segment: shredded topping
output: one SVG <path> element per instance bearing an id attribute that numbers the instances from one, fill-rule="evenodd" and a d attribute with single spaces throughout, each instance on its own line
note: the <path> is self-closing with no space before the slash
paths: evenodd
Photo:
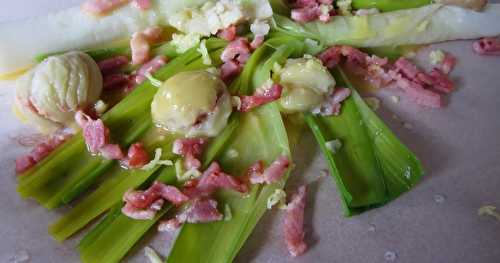
<path id="1" fill-rule="evenodd" d="M 331 152 L 335 154 L 336 153 L 342 148 L 342 142 L 338 139 L 334 139 L 336 140 L 329 141 L 325 143 L 326 148 Z"/>
<path id="2" fill-rule="evenodd" d="M 160 160 L 162 155 L 162 150 L 161 148 L 157 148 L 156 150 L 155 148 L 155 155 L 153 159 L 148 164 L 144 165 L 141 169 L 144 170 L 150 170 L 155 168 L 155 167 L 160 165 L 171 166 L 174 164 L 171 160 Z"/>
<path id="3" fill-rule="evenodd" d="M 271 208 L 278 204 L 278 208 L 281 209 L 286 209 L 286 193 L 281 189 L 276 189 L 272 195 L 270 196 L 269 197 L 267 201 L 267 209 L 273 209 Z"/>
<path id="4" fill-rule="evenodd" d="M 307 245 L 304 240 L 305 233 L 304 232 L 304 214 L 306 199 L 306 186 L 301 186 L 296 193 L 292 196 L 291 201 L 287 206 L 284 221 L 284 232 L 285 242 L 287 247 L 290 254 L 294 257 L 301 255 L 306 251 Z"/>
<path id="5" fill-rule="evenodd" d="M 147 79 L 146 75 L 155 73 L 157 71 L 168 62 L 168 58 L 163 55 L 159 55 L 143 65 L 136 73 L 135 77 L 135 81 L 137 84 L 141 84 L 143 82 Z"/>

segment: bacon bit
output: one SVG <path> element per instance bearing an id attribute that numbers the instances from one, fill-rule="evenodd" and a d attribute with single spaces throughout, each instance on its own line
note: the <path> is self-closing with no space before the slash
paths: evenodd
<path id="1" fill-rule="evenodd" d="M 127 155 L 127 158 L 123 160 L 126 167 L 133 169 L 140 168 L 145 165 L 149 163 L 150 159 L 148 154 L 144 148 L 143 144 L 141 143 L 134 143 L 129 147 Z"/>
<path id="2" fill-rule="evenodd" d="M 250 44 L 250 48 L 253 50 L 255 50 L 261 46 L 264 42 L 265 37 L 263 36 L 256 36 L 252 41 Z"/>
<path id="3" fill-rule="evenodd" d="M 500 55 L 500 39 L 495 38 L 491 37 L 486 37 L 488 38 L 483 38 L 474 42 L 472 47 L 474 52 L 480 55 Z"/>
<path id="4" fill-rule="evenodd" d="M 304 230 L 304 214 L 306 199 L 306 186 L 301 186 L 298 190 L 292 197 L 291 202 L 287 205 L 286 212 L 284 220 L 284 232 L 285 242 L 289 252 L 291 256 L 295 257 L 303 254 L 307 250 L 307 245 L 304 240 L 305 235 Z"/>
<path id="5" fill-rule="evenodd" d="M 161 41 L 163 36 L 162 37 L 163 32 L 163 28 L 162 28 L 158 26 L 152 26 L 148 27 L 144 30 L 142 32 L 146 38 L 150 43 L 156 43 Z"/>
<path id="6" fill-rule="evenodd" d="M 280 84 L 274 84 L 268 88 L 261 88 L 256 91 L 254 95 L 248 96 L 240 96 L 241 102 L 240 112 L 247 112 L 257 107 L 274 101 L 280 99 L 283 88 Z"/>
<path id="7" fill-rule="evenodd" d="M 245 63 L 248 58 L 248 57 L 251 52 L 250 47 L 248 41 L 248 39 L 243 37 L 238 37 L 227 45 L 221 55 L 221 59 L 223 62 L 227 62 L 233 60 L 235 60 L 241 63 Z"/>
<path id="8" fill-rule="evenodd" d="M 154 58 L 142 66 L 137 72 L 134 79 L 137 84 L 140 84 L 146 80 L 146 74 L 151 74 L 157 71 L 168 62 L 168 61 L 167 57 L 163 55 L 159 55 Z"/>
<path id="9" fill-rule="evenodd" d="M 453 91 L 455 87 L 453 82 L 450 80 L 446 74 L 438 69 L 433 69 L 429 74 L 429 75 L 432 79 L 432 87 L 436 90 L 445 93 L 449 93 Z"/>
<path id="10" fill-rule="evenodd" d="M 112 90 L 119 89 L 123 88 L 127 86 L 129 82 L 129 76 L 125 74 L 120 73 L 116 73 L 114 74 L 106 75 L 104 76 L 103 85 L 103 89 L 106 90 Z"/>
<path id="11" fill-rule="evenodd" d="M 147 36 L 143 33 L 139 32 L 140 33 L 134 33 L 130 42 L 131 49 L 132 53 L 132 64 L 135 65 L 139 65 L 144 63 L 149 60 L 150 54 L 150 44 L 149 44 Z"/>
<path id="12" fill-rule="evenodd" d="M 82 5 L 82 9 L 86 12 L 93 15 L 103 15 L 108 13 L 114 10 L 127 3 L 130 0 L 88 0 Z"/>
<path id="13" fill-rule="evenodd" d="M 248 169 L 247 174 L 249 177 L 250 183 L 255 184 L 271 184 L 276 182 L 280 180 L 285 173 L 285 171 L 289 168 L 290 164 L 289 158 L 285 155 L 281 155 L 263 171 L 263 162 L 259 161 L 254 164 Z"/>
<path id="14" fill-rule="evenodd" d="M 85 140 L 87 147 L 90 152 L 94 154 L 98 153 L 101 148 L 108 143 L 109 137 L 109 130 L 100 119 L 94 120 L 92 118 L 81 111 L 78 111 L 75 115 L 75 120 L 78 125 L 82 128 L 83 132 L 83 136 Z"/>
<path id="15" fill-rule="evenodd" d="M 137 220 L 150 220 L 154 219 L 155 215 L 156 215 L 157 211 L 151 208 L 143 210 L 139 209 L 128 203 L 127 202 L 123 208 L 122 206 L 122 213 L 128 217 Z"/>
<path id="16" fill-rule="evenodd" d="M 221 79 L 227 84 L 228 84 L 238 75 L 239 75 L 243 68 L 244 67 L 240 64 L 234 61 L 231 60 L 226 62 L 221 66 Z"/>
<path id="17" fill-rule="evenodd" d="M 151 206 L 154 202 L 161 198 L 166 200 L 177 206 L 189 200 L 190 199 L 174 186 L 166 185 L 160 182 L 155 181 L 151 187 L 144 191 L 135 191 L 129 190 L 125 193 L 122 200 L 139 209 L 144 209 Z"/>
<path id="18" fill-rule="evenodd" d="M 339 48 L 335 46 L 331 47 L 324 51 L 319 54 L 318 57 L 327 68 L 333 68 L 339 64 L 341 60 L 341 55 L 342 55 Z"/>
<path id="19" fill-rule="evenodd" d="M 125 158 L 125 156 L 122 150 L 119 145 L 115 144 L 107 144 L 102 147 L 99 150 L 101 154 L 104 159 L 113 160 L 120 160 L 124 158 Z"/>
<path id="20" fill-rule="evenodd" d="M 333 6 L 333 0 L 300 0 L 295 2 L 294 8 L 291 12 L 291 18 L 296 21 L 302 23 L 313 21 L 317 19 L 321 21 L 326 23 L 326 22 L 330 21 L 331 17 L 335 15 L 335 12 Z M 328 10 L 323 10 L 326 8 Z"/>
<path id="21" fill-rule="evenodd" d="M 141 10 L 146 10 L 150 9 L 152 5 L 151 0 L 133 0 L 132 3 L 133 6 Z"/>
<path id="22" fill-rule="evenodd" d="M 234 25 L 232 25 L 228 27 L 219 31 L 217 34 L 218 37 L 228 41 L 232 41 L 235 40 L 236 36 L 236 26 Z"/>
<path id="23" fill-rule="evenodd" d="M 415 65 L 405 58 L 401 57 L 395 63 L 396 70 L 403 74 L 406 77 L 410 79 L 415 79 L 420 71 Z"/>
<path id="24" fill-rule="evenodd" d="M 296 21 L 302 23 L 310 22 L 315 20 L 319 17 L 318 14 L 320 10 L 319 11 L 319 7 L 317 4 L 310 6 L 308 6 L 301 8 L 292 9 L 291 14 L 291 18 Z"/>
<path id="25" fill-rule="evenodd" d="M 202 138 L 187 138 L 183 139 L 178 139 L 174 141 L 172 152 L 176 154 L 180 155 L 184 157 L 184 165 L 187 170 L 193 169 L 197 169 L 201 167 L 201 162 L 197 159 L 203 151 L 203 147 L 207 141 Z"/>
<path id="26" fill-rule="evenodd" d="M 446 52 L 443 61 L 438 65 L 438 69 L 443 73 L 447 75 L 448 74 L 452 71 L 456 63 L 456 58 L 450 54 Z"/>
<path id="27" fill-rule="evenodd" d="M 22 156 L 16 158 L 16 173 L 19 175 L 28 170 L 37 164 L 37 163 L 33 158 L 30 154 Z"/>
<path id="28" fill-rule="evenodd" d="M 188 223 L 206 223 L 211 222 L 218 221 L 222 220 L 223 216 L 217 209 L 217 201 L 213 199 L 197 198 L 192 201 L 192 202 L 181 214 L 177 215 L 176 219 L 183 223 L 187 222 Z"/>
<path id="29" fill-rule="evenodd" d="M 351 93 L 350 89 L 338 87 L 339 88 L 335 88 L 333 92 L 329 95 L 327 99 L 323 104 L 316 108 L 312 110 L 313 115 L 314 114 L 318 114 L 322 116 L 336 116 L 340 114 L 341 107 L 341 103 L 351 95 Z"/>
<path id="30" fill-rule="evenodd" d="M 430 90 L 425 89 L 422 85 L 409 79 L 404 77 L 400 74 L 393 74 L 396 81 L 396 86 L 402 89 L 407 94 L 409 98 L 417 103 L 417 104 L 430 107 L 437 108 L 442 107 L 442 100 L 440 95 Z"/>
<path id="31" fill-rule="evenodd" d="M 248 187 L 236 178 L 223 172 L 220 166 L 217 162 L 213 162 L 202 175 L 199 179 L 194 179 L 186 182 L 184 190 L 184 194 L 185 194 L 192 198 L 201 197 L 201 196 L 206 197 L 211 195 L 219 189 L 225 189 L 237 191 L 241 193 L 244 193 L 248 191 Z"/>
<path id="32" fill-rule="evenodd" d="M 109 58 L 98 62 L 98 65 L 102 74 L 107 75 L 119 72 L 123 67 L 129 63 L 129 58 L 126 56 L 117 56 L 115 57 Z"/>

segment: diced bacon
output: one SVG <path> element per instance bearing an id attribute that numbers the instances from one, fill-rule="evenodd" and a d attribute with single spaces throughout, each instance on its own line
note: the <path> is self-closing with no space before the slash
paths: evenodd
<path id="1" fill-rule="evenodd" d="M 157 200 L 151 204 L 150 209 L 154 211 L 160 211 L 162 208 L 164 204 L 164 200 L 163 199 L 159 199 Z"/>
<path id="2" fill-rule="evenodd" d="M 35 166 L 37 162 L 34 160 L 32 156 L 28 154 L 28 155 L 21 156 L 17 158 L 16 159 L 16 172 L 18 175 L 28 170 L 34 166 Z"/>
<path id="3" fill-rule="evenodd" d="M 261 161 L 256 162 L 255 164 L 251 166 L 247 172 L 249 176 L 250 183 L 255 184 L 264 184 L 262 183 L 269 184 L 274 183 L 280 180 L 284 175 L 286 171 L 290 165 L 290 161 L 287 155 L 281 155 L 274 161 L 266 169 L 262 171 L 262 165 L 263 165 Z"/>
<path id="4" fill-rule="evenodd" d="M 144 148 L 144 147 L 142 143 L 135 143 L 130 146 L 128 150 L 127 157 L 124 161 L 124 164 L 129 168 L 133 169 L 140 168 L 145 165 L 149 163 L 150 159 L 148 154 Z"/>
<path id="5" fill-rule="evenodd" d="M 423 86 L 402 76 L 398 73 L 395 78 L 396 80 L 396 86 L 402 89 L 407 94 L 409 98 L 415 102 L 420 105 L 429 107 L 438 108 L 442 107 L 442 99 L 440 95 L 430 90 L 423 88 Z"/>
<path id="6" fill-rule="evenodd" d="M 248 57 L 251 52 L 249 44 L 247 39 L 243 37 L 238 37 L 227 45 L 221 55 L 221 61 L 226 62 L 237 59 L 236 60 L 241 63 L 245 63 L 248 58 Z"/>
<path id="7" fill-rule="evenodd" d="M 395 65 L 396 69 L 406 77 L 410 79 L 415 79 L 418 73 L 420 73 L 420 70 L 411 62 L 405 58 L 401 57 L 396 61 L 394 65 Z"/>
<path id="8" fill-rule="evenodd" d="M 180 155 L 184 157 L 184 165 L 187 170 L 193 169 L 197 169 L 201 167 L 201 163 L 198 159 L 199 155 L 203 152 L 203 147 L 206 143 L 206 140 L 202 138 L 187 138 L 183 139 L 178 139 L 174 142 L 172 152 L 176 154 Z"/>
<path id="9" fill-rule="evenodd" d="M 103 158 L 110 160 L 120 160 L 124 158 L 125 156 L 122 150 L 119 145 L 115 144 L 107 144 L 102 147 L 99 150 Z"/>
<path id="10" fill-rule="evenodd" d="M 232 41 L 235 40 L 236 36 L 236 26 L 232 25 L 228 27 L 219 31 L 217 34 L 218 37 L 224 39 L 228 41 Z"/>
<path id="11" fill-rule="evenodd" d="M 98 62 L 98 65 L 102 74 L 105 76 L 110 74 L 119 72 L 123 67 L 129 63 L 129 60 L 127 56 L 118 56 L 110 58 Z"/>
<path id="12" fill-rule="evenodd" d="M 150 45 L 148 41 L 148 39 L 145 34 L 144 34 L 140 32 L 138 33 L 134 33 L 130 42 L 131 49 L 132 55 L 132 64 L 135 65 L 139 65 L 144 63 L 148 61 L 150 57 Z"/>
<path id="13" fill-rule="evenodd" d="M 334 47 L 329 48 L 321 53 L 320 53 L 318 57 L 326 67 L 331 69 L 332 68 L 339 64 L 341 60 L 341 54 L 340 49 L 334 46 Z"/>
<path id="14" fill-rule="evenodd" d="M 433 69 L 429 74 L 433 81 L 432 86 L 435 90 L 445 93 L 449 93 L 453 91 L 454 89 L 454 83 L 450 80 L 446 74 L 442 72 L 438 69 Z"/>
<path id="15" fill-rule="evenodd" d="M 313 5 L 317 5 L 318 0 L 298 0 L 294 2 L 294 7 L 299 8 L 305 7 Z M 329 0 L 323 0 L 321 1 L 318 2 L 327 1 L 331 1 Z"/>
<path id="16" fill-rule="evenodd" d="M 125 74 L 119 73 L 114 73 L 116 74 L 105 75 L 103 81 L 103 89 L 106 90 L 112 90 L 126 88 L 129 83 L 129 76 Z"/>
<path id="17" fill-rule="evenodd" d="M 388 62 L 389 62 L 387 58 L 381 58 L 375 55 L 371 55 L 373 56 L 366 56 L 366 60 L 365 58 L 367 64 L 370 65 L 384 66 L 388 64 Z"/>
<path id="18" fill-rule="evenodd" d="M 146 10 L 150 9 L 152 5 L 151 0 L 133 0 L 132 3 L 133 6 L 141 10 Z"/>
<path id="19" fill-rule="evenodd" d="M 95 120 L 87 121 L 87 123 L 83 128 L 83 136 L 89 151 L 94 154 L 98 153 L 101 148 L 108 143 L 109 135 L 109 130 L 100 119 Z"/>
<path id="20" fill-rule="evenodd" d="M 128 217 L 137 220 L 153 220 L 157 212 L 156 210 L 150 208 L 148 209 L 139 209 L 128 203 L 126 203 L 122 209 L 122 213 Z"/>
<path id="21" fill-rule="evenodd" d="M 341 104 L 341 103 L 351 95 L 351 93 L 350 89 L 346 88 L 338 87 L 339 88 L 335 88 L 333 92 L 329 95 L 327 99 L 323 104 L 316 108 L 311 111 L 315 114 L 318 114 L 324 116 L 335 116 L 339 114 L 340 114 Z"/>
<path id="22" fill-rule="evenodd" d="M 210 196 L 216 191 L 220 189 L 224 189 L 237 191 L 243 193 L 247 192 L 248 188 L 245 184 L 241 182 L 236 178 L 223 172 L 221 168 L 217 162 L 213 162 L 202 175 L 200 179 L 195 179 L 188 182 L 184 189 L 185 194 L 192 198 L 203 196 Z"/>
<path id="23" fill-rule="evenodd" d="M 82 6 L 82 8 L 84 11 L 89 13 L 93 15 L 103 15 L 108 13 L 127 3 L 130 0 L 86 0 Z"/>
<path id="24" fill-rule="evenodd" d="M 370 58 L 367 54 L 363 52 L 358 49 L 348 46 L 340 46 L 340 53 L 347 58 L 347 61 L 356 63 L 362 65 L 366 63 L 367 58 Z"/>
<path id="25" fill-rule="evenodd" d="M 293 257 L 299 256 L 303 254 L 307 249 L 307 245 L 304 240 L 305 235 L 304 230 L 304 213 L 306 201 L 306 186 L 301 186 L 298 190 L 292 197 L 291 202 L 287 205 L 285 214 L 283 228 L 284 226 L 284 236 L 286 245 L 289 252 Z"/>
<path id="26" fill-rule="evenodd" d="M 253 50 L 255 50 L 261 46 L 264 42 L 265 37 L 263 36 L 255 36 L 251 43 L 250 44 L 250 48 Z"/>
<path id="27" fill-rule="evenodd" d="M 163 28 L 162 28 L 158 26 L 150 26 L 143 30 L 142 32 L 146 38 L 150 43 L 156 43 L 161 41 L 162 40 Z"/>
<path id="28" fill-rule="evenodd" d="M 185 210 L 175 217 L 180 221 L 178 222 L 197 223 L 205 223 L 217 221 L 222 220 L 223 216 L 217 209 L 217 201 L 212 199 L 198 198 L 192 201 Z"/>
<path id="29" fill-rule="evenodd" d="M 483 38 L 474 42 L 472 47 L 473 47 L 474 52 L 480 55 L 500 55 L 500 39 L 491 37 L 486 37 L 488 38 Z"/>
<path id="30" fill-rule="evenodd" d="M 452 71 L 456 63 L 456 58 L 450 54 L 448 53 L 446 53 L 444 58 L 442 62 L 438 65 L 438 69 L 443 73 L 447 75 L 448 74 Z"/>
<path id="31" fill-rule="evenodd" d="M 137 72 L 135 76 L 135 81 L 138 85 L 146 80 L 146 74 L 151 74 L 157 71 L 168 62 L 168 58 L 163 55 L 159 55 L 143 65 Z"/>
<path id="32" fill-rule="evenodd" d="M 228 84 L 242 71 L 243 67 L 238 63 L 234 61 L 230 60 L 231 61 L 224 62 L 222 66 L 221 67 L 221 79 L 227 84 Z"/>
<path id="33" fill-rule="evenodd" d="M 291 18 L 296 21 L 302 23 L 310 22 L 315 20 L 319 17 L 320 11 L 319 5 L 315 3 L 314 5 L 304 6 L 306 7 L 292 9 L 291 14 Z"/>
<path id="34" fill-rule="evenodd" d="M 158 231 L 163 232 L 172 232 L 178 229 L 182 226 L 182 222 L 181 222 L 176 218 L 172 218 L 174 219 L 165 220 L 160 222 L 158 226 Z"/>
<path id="35" fill-rule="evenodd" d="M 240 96 L 241 102 L 240 112 L 247 112 L 257 107 L 274 101 L 280 99 L 283 87 L 279 84 L 274 84 L 268 88 L 261 88 L 256 91 L 254 95 L 248 96 Z"/>
<path id="36" fill-rule="evenodd" d="M 173 186 L 167 185 L 157 181 L 155 181 L 151 187 L 144 191 L 134 191 L 130 190 L 125 193 L 123 197 L 123 200 L 128 203 L 139 209 L 144 209 L 151 206 L 154 202 L 161 198 L 170 202 L 175 205 L 179 205 L 187 201 L 188 201 L 188 197 L 181 192 L 180 190 Z"/>

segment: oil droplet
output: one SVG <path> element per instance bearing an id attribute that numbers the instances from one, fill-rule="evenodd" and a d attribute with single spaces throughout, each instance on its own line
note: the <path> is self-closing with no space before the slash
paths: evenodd
<path id="1" fill-rule="evenodd" d="M 393 251 L 386 251 L 384 255 L 385 260 L 391 262 L 395 261 L 397 257 L 397 254 Z"/>
<path id="2" fill-rule="evenodd" d="M 434 201 L 439 204 L 443 203 L 445 201 L 446 197 L 443 195 L 439 194 L 435 194 L 433 197 Z"/>
<path id="3" fill-rule="evenodd" d="M 371 232 L 375 232 L 376 230 L 376 226 L 374 224 L 370 224 L 368 228 L 368 231 Z"/>
<path id="4" fill-rule="evenodd" d="M 30 256 L 28 252 L 29 251 L 23 250 L 18 250 L 14 255 L 10 257 L 8 262 L 11 263 L 24 263 L 29 261 L 30 260 Z"/>

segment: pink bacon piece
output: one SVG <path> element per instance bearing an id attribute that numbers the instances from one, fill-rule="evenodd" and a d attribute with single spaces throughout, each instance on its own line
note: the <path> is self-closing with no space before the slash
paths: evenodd
<path id="1" fill-rule="evenodd" d="M 78 111 L 75 116 L 76 123 L 82 128 L 83 132 L 83 136 L 89 151 L 94 154 L 97 154 L 102 147 L 108 144 L 109 136 L 109 130 L 100 119 L 94 120 L 90 117 L 81 111 Z"/>
<path id="2" fill-rule="evenodd" d="M 140 32 L 132 34 L 132 40 L 131 38 L 130 44 L 132 55 L 132 64 L 135 65 L 139 65 L 144 63 L 148 61 L 150 57 L 150 44 L 149 44 L 147 36 L 141 32 Z"/>
<path id="3" fill-rule="evenodd" d="M 161 27 L 157 26 L 150 26 L 143 30 L 142 33 L 150 43 L 156 43 L 161 41 L 162 39 L 163 30 Z"/>
<path id="4" fill-rule="evenodd" d="M 20 157 L 16 158 L 16 173 L 20 174 L 28 170 L 46 157 L 60 145 L 69 139 L 73 135 L 65 133 L 57 133 L 46 140 L 37 145 L 30 153 Z"/>
<path id="5" fill-rule="evenodd" d="M 221 67 L 221 79 L 225 82 L 223 83 L 229 84 L 235 77 L 239 75 L 243 68 L 241 64 L 231 60 L 230 61 L 224 62 L 222 66 Z"/>
<path id="6" fill-rule="evenodd" d="M 170 202 L 175 205 L 179 205 L 189 200 L 187 196 L 183 194 L 180 190 L 173 186 L 167 185 L 157 181 L 155 181 L 147 190 L 143 191 L 134 191 L 130 190 L 125 193 L 123 197 L 124 201 L 139 209 L 144 209 L 151 206 L 154 202 L 161 198 Z"/>
<path id="7" fill-rule="evenodd" d="M 304 228 L 304 213 L 306 201 L 306 186 L 301 186 L 298 190 L 292 197 L 291 202 L 287 205 L 286 212 L 283 225 L 284 229 L 284 235 L 285 241 L 289 254 L 294 257 L 302 255 L 307 249 L 307 245 L 304 240 L 305 235 Z"/>
<path id="8" fill-rule="evenodd" d="M 220 189 L 224 189 L 233 190 L 242 193 L 248 192 L 248 187 L 243 183 L 236 178 L 223 172 L 220 166 L 217 162 L 213 162 L 202 175 L 200 179 L 195 179 L 187 182 L 184 191 L 185 194 L 192 198 L 203 196 L 207 197 L 211 195 L 216 191 Z"/>
<path id="9" fill-rule="evenodd" d="M 132 3 L 133 6 L 141 10 L 146 10 L 150 9 L 152 5 L 151 0 L 133 0 Z"/>
<path id="10" fill-rule="evenodd" d="M 106 90 L 110 90 L 121 89 L 128 86 L 130 80 L 128 75 L 120 73 L 115 73 L 113 74 L 105 75 L 103 81 L 103 89 Z"/>
<path id="11" fill-rule="evenodd" d="M 474 52 L 480 55 L 500 55 L 500 39 L 491 37 L 486 37 L 488 38 L 483 38 L 474 42 L 472 46 Z"/>
<path id="12" fill-rule="evenodd" d="M 141 143 L 135 143 L 130 146 L 128 150 L 127 156 L 126 158 L 122 160 L 125 166 L 129 168 L 134 169 L 140 168 L 149 163 L 150 159 L 148 154 L 144 148 L 144 145 Z"/>
<path id="13" fill-rule="evenodd" d="M 432 79 L 432 87 L 436 90 L 445 93 L 450 93 L 454 90 L 455 86 L 453 82 L 449 79 L 448 75 L 438 69 L 433 69 L 429 74 L 429 75 Z"/>
<path id="14" fill-rule="evenodd" d="M 146 74 L 151 74 L 157 71 L 168 62 L 168 61 L 167 57 L 163 55 L 159 55 L 154 58 L 142 66 L 137 72 L 135 77 L 135 81 L 138 85 L 146 80 Z"/>
<path id="15" fill-rule="evenodd" d="M 299 8 L 292 9 L 291 14 L 291 18 L 296 21 L 302 23 L 310 22 L 315 20 L 319 18 L 320 11 L 320 7 L 315 2 L 315 4 Z"/>
<path id="16" fill-rule="evenodd" d="M 108 75 L 110 74 L 119 72 L 123 67 L 129 63 L 129 60 L 127 56 L 117 56 L 115 57 L 109 58 L 98 62 L 98 65 L 102 74 L 104 75 Z"/>
<path id="17" fill-rule="evenodd" d="M 255 37 L 250 44 L 250 48 L 253 50 L 255 50 L 261 46 L 264 42 L 265 37 L 263 36 L 255 36 Z"/>
<path id="18" fill-rule="evenodd" d="M 115 144 L 107 144 L 102 147 L 99 150 L 101 154 L 104 159 L 113 160 L 121 160 L 126 157 L 125 156 L 122 150 L 119 145 Z"/>
<path id="19" fill-rule="evenodd" d="M 450 54 L 449 53 L 445 53 L 445 56 L 443 60 L 437 67 L 441 72 L 447 75 L 448 74 L 451 72 L 456 64 L 456 58 Z"/>
<path id="20" fill-rule="evenodd" d="M 184 165 L 187 170 L 193 169 L 197 169 L 201 167 L 201 162 L 197 159 L 203 151 L 203 147 L 206 143 L 206 140 L 202 138 L 187 138 L 183 139 L 178 139 L 174 141 L 172 152 L 176 154 L 180 155 L 184 157 Z"/>
<path id="21" fill-rule="evenodd" d="M 420 105 L 435 108 L 440 108 L 443 104 L 442 99 L 440 95 L 430 90 L 425 89 L 422 85 L 409 79 L 402 76 L 396 73 L 390 72 L 394 77 L 395 81 L 395 85 L 403 90 L 408 97 L 416 103 Z"/>
<path id="22" fill-rule="evenodd" d="M 283 88 L 280 84 L 273 84 L 271 87 L 258 89 L 253 95 L 249 96 L 240 96 L 241 102 L 241 107 L 239 110 L 242 112 L 247 112 L 257 107 L 274 101 L 280 99 Z"/>
<path id="23" fill-rule="evenodd" d="M 88 0 L 83 3 L 82 8 L 84 11 L 90 14 L 100 16 L 100 15 L 104 15 L 111 12 L 116 9 L 129 2 L 129 0 Z"/>
<path id="24" fill-rule="evenodd" d="M 240 63 L 245 63 L 251 53 L 251 50 L 247 39 L 243 37 L 238 37 L 227 45 L 221 55 L 221 59 L 223 62 L 227 62 L 233 60 L 235 60 Z"/>
<path id="25" fill-rule="evenodd" d="M 250 183 L 255 184 L 271 184 L 276 182 L 280 180 L 284 175 L 286 171 L 290 166 L 290 161 L 287 155 L 280 155 L 270 166 L 263 170 L 263 164 L 261 160 L 252 165 L 247 172 L 249 179 Z"/>
<path id="26" fill-rule="evenodd" d="M 217 201 L 213 199 L 207 198 L 195 198 L 189 205 L 183 209 L 183 211 L 176 215 L 176 217 L 172 219 L 163 221 L 158 225 L 158 230 L 162 232 L 169 232 L 177 229 L 184 223 L 207 223 L 222 220 L 223 216 L 217 209 Z"/>
<path id="27" fill-rule="evenodd" d="M 228 27 L 219 31 L 217 34 L 218 37 L 228 41 L 232 41 L 236 39 L 237 34 L 236 30 L 236 26 L 232 25 Z"/>

